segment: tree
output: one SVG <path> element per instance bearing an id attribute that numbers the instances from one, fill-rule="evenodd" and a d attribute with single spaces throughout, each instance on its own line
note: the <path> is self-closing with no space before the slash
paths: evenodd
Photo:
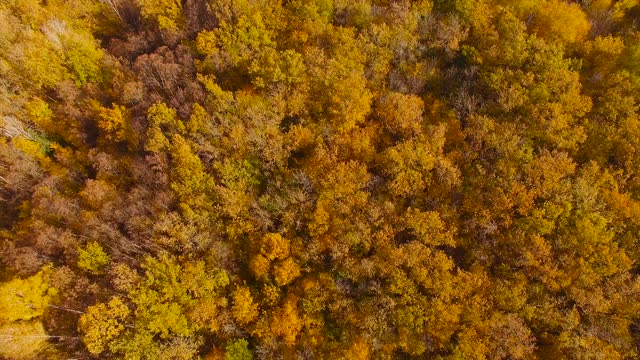
<path id="1" fill-rule="evenodd" d="M 78 248 L 78 266 L 81 268 L 94 274 L 99 274 L 103 273 L 104 269 L 111 261 L 110 257 L 106 254 L 100 245 L 96 242 L 90 242 L 83 248 Z"/>
<path id="2" fill-rule="evenodd" d="M 94 355 L 99 355 L 108 348 L 110 342 L 122 334 L 125 329 L 126 323 L 129 319 L 131 312 L 119 297 L 114 297 L 106 304 L 99 304 L 89 307 L 86 312 L 80 319 L 79 324 L 79 329 L 83 334 L 83 341 L 89 351 Z"/>
<path id="3" fill-rule="evenodd" d="M 249 323 L 253 321 L 258 315 L 258 304 L 255 303 L 249 289 L 245 287 L 238 287 L 233 293 L 233 305 L 232 310 L 234 317 L 238 323 L 243 324 Z"/>
<path id="4" fill-rule="evenodd" d="M 289 284 L 294 280 L 301 275 L 300 268 L 298 264 L 290 257 L 278 263 L 274 267 L 274 277 L 275 281 L 279 286 L 283 286 Z"/>
<path id="5" fill-rule="evenodd" d="M 180 353 L 180 349 L 195 354 L 202 344 L 195 334 L 197 330 L 216 331 L 218 327 L 214 327 L 218 309 L 225 306 L 226 302 L 221 299 L 219 292 L 230 283 L 225 272 L 217 269 L 206 269 L 203 262 L 180 264 L 171 256 L 164 254 L 157 258 L 147 257 L 143 263 L 144 277 L 135 279 L 122 289 L 127 290 L 126 301 L 135 305 L 135 311 L 131 311 L 121 298 L 115 297 L 106 304 L 100 303 L 89 308 L 81 318 L 79 328 L 84 335 L 83 340 L 91 352 L 97 355 L 108 349 L 125 357 L 145 356 L 170 357 L 172 353 Z"/>
<path id="6" fill-rule="evenodd" d="M 422 129 L 422 115 L 424 108 L 424 104 L 420 98 L 414 95 L 408 95 L 397 93 L 390 93 L 383 96 L 376 108 L 376 111 L 383 121 L 385 126 L 392 134 L 405 138 L 420 134 Z"/>
<path id="7" fill-rule="evenodd" d="M 229 344 L 225 349 L 225 353 L 224 358 L 226 360 L 252 360 L 253 356 L 252 352 L 248 348 L 248 342 L 244 339 L 239 339 Z"/>
<path id="8" fill-rule="evenodd" d="M 165 133 L 173 133 L 180 134 L 184 132 L 185 127 L 182 121 L 178 119 L 176 110 L 168 107 L 165 103 L 156 103 L 148 109 L 147 114 L 149 125 L 147 132 L 147 143 L 144 145 L 146 150 L 154 152 L 166 151 L 170 145 Z"/>
<path id="9" fill-rule="evenodd" d="M 9 323 L 17 321 L 26 321 L 41 317 L 56 294 L 56 289 L 50 287 L 48 281 L 51 269 L 47 266 L 38 273 L 28 278 L 24 279 L 17 278 L 2 284 L 0 294 L 0 318 L 2 323 Z"/>
<path id="10" fill-rule="evenodd" d="M 130 115 L 128 111 L 124 106 L 113 104 L 111 109 L 97 106 L 99 119 L 98 120 L 98 125 L 104 133 L 105 139 L 109 142 L 118 142 L 126 140 L 127 138 L 131 136 L 130 121 Z"/>
<path id="11" fill-rule="evenodd" d="M 344 358 L 347 359 L 362 360 L 366 360 L 370 359 L 371 353 L 370 346 L 363 337 L 359 337 L 350 345 L 352 346 L 348 349 Z"/>
<path id="12" fill-rule="evenodd" d="M 299 333 L 302 329 L 303 323 L 299 315 L 297 305 L 297 299 L 294 297 L 285 298 L 284 304 L 274 314 L 271 325 L 271 331 L 273 335 L 282 337 L 285 344 L 289 346 L 293 346 Z"/>
<path id="13" fill-rule="evenodd" d="M 193 151 L 189 142 L 179 135 L 175 135 L 172 140 L 171 150 L 172 168 L 173 166 L 171 188 L 181 200 L 185 204 L 193 206 L 207 206 L 206 199 L 207 192 L 211 191 L 214 186 L 213 179 L 206 172 L 200 159 Z"/>
<path id="14" fill-rule="evenodd" d="M 41 322 L 37 321 L 22 321 L 17 323 L 5 324 L 0 327 L 0 355 L 7 358 L 19 360 L 36 358 L 41 355 L 43 350 L 47 348 L 47 340 L 56 337 L 48 336 Z"/>
<path id="15" fill-rule="evenodd" d="M 183 23 L 182 4 L 180 1 L 172 0 L 137 0 L 138 3 L 141 8 L 141 13 L 143 17 L 153 20 L 157 23 L 160 29 L 168 31 L 176 31 L 182 27 Z"/>
<path id="16" fill-rule="evenodd" d="M 101 69 L 100 62 L 104 55 L 101 48 L 95 45 L 95 40 L 88 34 L 73 34 L 75 35 L 66 40 L 65 47 L 67 47 L 65 54 L 66 63 L 72 72 L 77 84 L 84 85 L 91 81 L 96 81 L 100 79 L 101 73 Z"/>
<path id="17" fill-rule="evenodd" d="M 212 359 L 397 359 L 639 359 L 640 267 L 640 41 L 638 0 L 416 0 L 135 0 L 0 0 L 0 334 L 0 358 L 63 358 L 194 359 L 205 354 Z"/>
<path id="18" fill-rule="evenodd" d="M 285 50 L 282 54 L 271 48 L 268 48 L 261 53 L 261 58 L 253 61 L 249 67 L 249 73 L 253 78 L 253 83 L 257 88 L 262 88 L 278 84 L 293 85 L 302 82 L 305 77 L 305 67 L 302 55 L 293 50 Z"/>
<path id="19" fill-rule="evenodd" d="M 47 266 L 35 275 L 25 279 L 16 278 L 0 285 L 0 343 L 0 356 L 16 359 L 27 359 L 41 356 L 48 347 L 47 340 L 60 337 L 49 336 L 46 332 L 41 321 L 42 317 L 53 301 L 57 293 L 56 289 L 50 286 L 51 267 Z"/>
<path id="20" fill-rule="evenodd" d="M 534 23 L 534 28 L 537 33 L 544 38 L 561 41 L 569 44 L 577 42 L 585 38 L 589 31 L 590 25 L 586 15 L 577 4 L 569 4 L 565 2 L 553 0 L 542 3 L 535 14 Z"/>
<path id="21" fill-rule="evenodd" d="M 260 253 L 264 256 L 270 261 L 278 259 L 283 259 L 289 256 L 290 250 L 289 240 L 284 238 L 278 233 L 269 233 L 265 234 L 261 240 L 261 244 Z"/>

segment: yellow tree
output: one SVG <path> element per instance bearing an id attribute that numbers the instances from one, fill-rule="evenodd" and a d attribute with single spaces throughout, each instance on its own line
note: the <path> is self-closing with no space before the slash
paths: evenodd
<path id="1" fill-rule="evenodd" d="M 98 355 L 107 349 L 111 341 L 123 333 L 126 323 L 131 312 L 119 297 L 114 297 L 106 304 L 102 303 L 89 307 L 79 320 L 78 327 L 83 334 L 83 341 L 91 354 Z"/>
<path id="2" fill-rule="evenodd" d="M 271 331 L 273 335 L 282 337 L 285 344 L 289 346 L 293 346 L 300 331 L 302 330 L 303 322 L 299 315 L 297 304 L 297 298 L 292 296 L 287 298 L 281 308 L 275 311 L 271 324 Z"/>
<path id="3" fill-rule="evenodd" d="M 232 311 L 234 317 L 239 324 L 244 324 L 252 322 L 258 315 L 258 304 L 254 302 L 253 298 L 248 287 L 238 287 L 232 294 L 233 298 L 233 302 Z"/>
<path id="4" fill-rule="evenodd" d="M 37 358 L 39 353 L 47 347 L 47 340 L 54 337 L 48 335 L 39 319 L 50 305 L 57 293 L 56 289 L 50 287 L 49 277 L 51 273 L 51 269 L 47 267 L 34 275 L 25 279 L 16 278 L 0 285 L 0 334 L 0 355 L 15 359 L 26 359 Z"/>
<path id="5" fill-rule="evenodd" d="M 184 21 L 182 11 L 182 2 L 177 0 L 136 0 L 140 7 L 142 16 L 146 18 L 157 22 L 160 29 L 170 31 L 178 31 L 182 26 Z"/>

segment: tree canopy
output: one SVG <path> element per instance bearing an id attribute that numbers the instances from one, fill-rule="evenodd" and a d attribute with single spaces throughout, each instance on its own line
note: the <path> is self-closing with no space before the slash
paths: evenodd
<path id="1" fill-rule="evenodd" d="M 493 0 L 8 0 L 0 2 L 0 359 L 247 359 L 640 359 L 640 0 Z"/>

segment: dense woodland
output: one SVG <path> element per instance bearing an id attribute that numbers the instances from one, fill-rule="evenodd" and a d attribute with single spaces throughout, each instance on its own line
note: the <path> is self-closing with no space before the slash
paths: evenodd
<path id="1" fill-rule="evenodd" d="M 640 359 L 640 0 L 582 0 L 0 0 L 0 359 L 349 359 Z"/>

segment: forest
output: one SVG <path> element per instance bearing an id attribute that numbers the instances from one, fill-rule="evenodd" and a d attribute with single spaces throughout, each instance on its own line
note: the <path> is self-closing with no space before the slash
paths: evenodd
<path id="1" fill-rule="evenodd" d="M 640 0 L 0 0 L 0 359 L 255 360 L 265 359 L 606 360 L 640 359 Z"/>

